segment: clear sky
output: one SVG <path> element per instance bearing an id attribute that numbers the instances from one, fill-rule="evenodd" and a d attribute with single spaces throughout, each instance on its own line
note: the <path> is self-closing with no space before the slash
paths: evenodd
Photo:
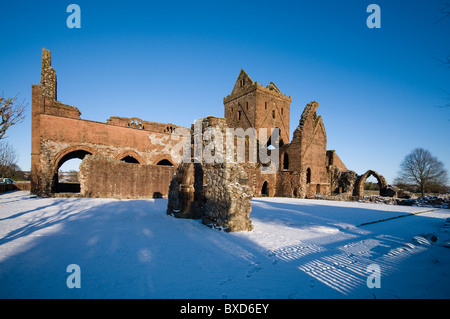
<path id="1" fill-rule="evenodd" d="M 31 84 L 39 84 L 42 47 L 52 50 L 52 67 L 57 71 L 59 102 L 79 107 L 83 119 L 105 122 L 111 116 L 137 117 L 146 120 L 190 126 L 195 120 L 209 115 L 223 117 L 223 98 L 230 93 L 241 69 L 245 70 L 253 80 L 265 85 L 273 81 L 283 93 L 292 96 L 291 113 L 291 138 L 306 104 L 315 100 L 320 104 L 318 112 L 323 118 L 328 140 L 328 149 L 334 149 L 349 169 L 361 174 L 370 169 L 378 171 L 390 182 L 395 178 L 401 160 L 415 147 L 427 148 L 450 169 L 450 108 L 437 107 L 449 103 L 450 81 L 450 68 L 438 62 L 450 54 L 450 17 L 444 20 L 441 10 L 449 1 L 344 0 L 302 1 L 136 1 L 105 1 L 0 1 L 0 27 L 2 46 L 0 53 L 0 93 L 6 97 L 17 96 L 30 104 L 25 122 L 8 130 L 8 140 L 19 153 L 19 166 L 24 170 L 30 170 L 31 134 Z M 68 29 L 66 7 L 73 2 L 81 7 L 81 29 Z M 368 29 L 366 7 L 373 2 L 381 7 L 381 29 Z"/>

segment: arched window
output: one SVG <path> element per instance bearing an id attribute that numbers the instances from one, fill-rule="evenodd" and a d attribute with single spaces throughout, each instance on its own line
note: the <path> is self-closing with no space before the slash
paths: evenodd
<path id="1" fill-rule="evenodd" d="M 306 183 L 309 184 L 311 183 L 311 170 L 312 169 L 308 168 L 306 174 Z"/>
<path id="2" fill-rule="evenodd" d="M 289 168 L 289 157 L 287 153 L 285 153 L 283 157 L 283 168 L 284 170 L 288 170 Z"/>
<path id="3" fill-rule="evenodd" d="M 263 184 L 261 191 L 261 195 L 263 196 L 267 196 L 268 198 L 269 194 L 269 186 L 267 181 L 266 180 Z"/>

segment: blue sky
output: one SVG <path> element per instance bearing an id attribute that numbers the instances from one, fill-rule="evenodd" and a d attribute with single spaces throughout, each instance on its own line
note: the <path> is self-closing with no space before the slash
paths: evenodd
<path id="1" fill-rule="evenodd" d="M 291 138 L 306 104 L 314 100 L 318 101 L 328 137 L 328 149 L 335 149 L 348 168 L 362 174 L 369 169 L 379 171 L 390 183 L 395 177 L 401 161 L 415 146 L 428 149 L 450 169 L 450 108 L 436 108 L 449 102 L 444 90 L 450 91 L 450 68 L 439 64 L 439 60 L 450 54 L 450 18 L 441 21 L 445 1 L 363 1 L 156 1 L 4 1 L 0 3 L 2 49 L 0 53 L 0 92 L 6 97 L 18 95 L 29 103 L 28 116 L 24 122 L 8 130 L 8 140 L 19 153 L 19 167 L 30 170 L 31 134 L 31 85 L 40 83 L 41 52 L 43 47 L 52 51 L 52 64 L 58 76 L 58 101 L 80 108 L 83 119 L 105 122 L 110 116 L 139 117 L 145 120 L 188 126 L 196 119 L 210 115 L 223 117 L 223 98 L 230 93 L 242 67 L 253 80 L 266 85 L 273 81 L 283 93 L 292 96 L 291 113 Z M 73 2 L 81 7 L 81 29 L 68 29 L 66 7 Z M 381 7 L 381 29 L 368 29 L 366 7 L 373 2 Z"/>

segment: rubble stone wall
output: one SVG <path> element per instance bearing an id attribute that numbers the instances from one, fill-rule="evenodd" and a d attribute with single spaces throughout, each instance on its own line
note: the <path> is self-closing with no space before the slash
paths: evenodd
<path id="1" fill-rule="evenodd" d="M 167 166 L 147 165 L 126 163 L 122 161 L 112 159 L 108 157 L 96 155 L 87 155 L 83 160 L 80 166 L 80 187 L 82 196 L 93 197 L 120 198 L 167 198 L 170 181 L 176 170 L 174 167 Z"/>

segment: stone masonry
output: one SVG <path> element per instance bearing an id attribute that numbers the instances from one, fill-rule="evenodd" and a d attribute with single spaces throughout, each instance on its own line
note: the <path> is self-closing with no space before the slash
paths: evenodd
<path id="1" fill-rule="evenodd" d="M 180 218 L 187 218 L 202 219 L 202 223 L 211 227 L 232 231 L 252 230 L 253 226 L 250 220 L 251 202 L 253 191 L 248 185 L 248 177 L 244 168 L 231 160 L 224 163 L 197 163 L 193 161 L 186 163 L 180 163 L 175 174 L 172 178 L 169 189 L 167 214 Z M 200 120 L 202 124 L 202 136 L 206 129 L 213 127 L 225 135 L 226 123 L 224 119 L 210 117 Z M 192 128 L 191 133 L 192 139 L 196 139 L 196 132 Z M 206 146 L 206 142 L 202 138 L 202 147 Z"/>

